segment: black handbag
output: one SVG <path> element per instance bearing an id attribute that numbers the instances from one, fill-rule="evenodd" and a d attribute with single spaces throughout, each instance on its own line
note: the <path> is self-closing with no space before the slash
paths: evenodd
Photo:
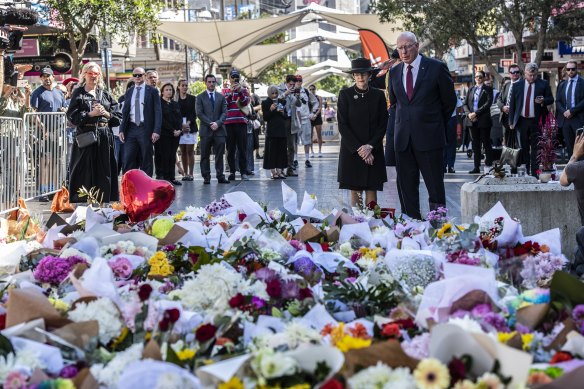
<path id="1" fill-rule="evenodd" d="M 95 131 L 91 130 L 91 131 L 86 132 L 76 135 L 75 140 L 77 144 L 78 148 L 84 148 L 94 144 L 97 143 L 97 135 Z"/>
<path id="2" fill-rule="evenodd" d="M 505 144 L 502 148 L 500 162 L 503 166 L 506 163 L 510 165 L 512 169 L 516 169 L 518 165 L 519 156 L 521 151 L 518 139 L 518 135 L 515 129 L 508 129 L 508 139 L 506 139 Z"/>

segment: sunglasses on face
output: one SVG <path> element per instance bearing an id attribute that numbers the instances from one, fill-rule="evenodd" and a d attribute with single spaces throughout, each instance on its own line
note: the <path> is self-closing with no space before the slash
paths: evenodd
<path id="1" fill-rule="evenodd" d="M 519 74 L 520 74 L 520 71 L 510 71 L 509 73 L 514 75 Z"/>
<path id="2" fill-rule="evenodd" d="M 578 69 L 574 68 L 566 68 L 566 71 L 575 71 Z"/>
<path id="3" fill-rule="evenodd" d="M 142 77 L 145 75 L 143 74 L 133 74 L 133 77 L 140 78 L 138 77 Z"/>

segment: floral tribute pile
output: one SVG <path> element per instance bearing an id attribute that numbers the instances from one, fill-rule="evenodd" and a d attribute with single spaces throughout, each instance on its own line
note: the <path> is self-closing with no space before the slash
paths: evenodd
<path id="1" fill-rule="evenodd" d="M 520 222 L 510 217 L 500 203 L 472 224 L 459 224 L 449 218 L 446 209 L 434 210 L 422 222 L 384 212 L 375 203 L 366 208 L 322 213 L 316 210 L 316 198 L 306 195 L 301 207 L 268 210 L 253 201 L 244 192 L 232 193 L 205 207 L 190 207 L 133 224 L 116 208 L 78 207 L 66 222 L 57 215 L 35 233 L 1 237 L 0 378 L 4 388 L 298 388 L 402 388 L 406 389 L 485 388 L 581 388 L 584 369 L 584 284 L 569 274 L 569 263 L 561 250 L 559 229 L 523 237 Z"/>

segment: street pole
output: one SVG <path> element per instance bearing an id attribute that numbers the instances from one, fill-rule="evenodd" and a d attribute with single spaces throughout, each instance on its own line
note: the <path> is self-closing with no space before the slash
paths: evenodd
<path id="1" fill-rule="evenodd" d="M 109 44 L 106 38 L 104 38 L 102 42 L 102 61 L 103 67 L 105 71 L 105 81 L 106 90 L 110 90 L 109 80 L 109 76 L 108 55 L 108 48 Z"/>
<path id="2" fill-rule="evenodd" d="M 187 86 L 189 84 L 190 74 L 189 70 L 188 55 L 188 47 L 186 43 L 185 44 L 185 78 L 187 82 Z M 185 11 L 184 16 L 185 22 L 190 21 L 190 17 L 187 16 L 187 12 L 189 12 L 186 8 Z"/>

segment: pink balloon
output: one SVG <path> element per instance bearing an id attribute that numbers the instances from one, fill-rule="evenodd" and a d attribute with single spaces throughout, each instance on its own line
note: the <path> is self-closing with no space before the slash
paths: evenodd
<path id="1" fill-rule="evenodd" d="M 139 222 L 160 214 L 167 210 L 173 202 L 175 197 L 175 189 L 173 185 L 167 181 L 154 179 L 150 177 L 142 170 L 134 169 L 125 173 L 122 178 L 121 185 L 121 201 L 131 222 Z"/>

